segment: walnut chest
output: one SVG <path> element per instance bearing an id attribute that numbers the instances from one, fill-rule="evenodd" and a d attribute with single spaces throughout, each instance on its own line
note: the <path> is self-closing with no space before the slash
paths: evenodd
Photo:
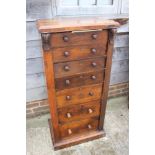
<path id="1" fill-rule="evenodd" d="M 115 31 L 119 24 L 119 23 L 113 20 L 106 20 L 101 17 L 80 17 L 64 18 L 60 17 L 49 20 L 39 20 L 37 24 L 40 34 L 41 32 L 43 54 L 48 95 L 51 117 L 49 122 L 54 149 L 60 149 L 83 142 L 99 138 L 105 135 L 104 128 L 104 121 L 106 105 L 107 100 L 109 83 L 111 67 L 112 57 L 113 40 Z"/>

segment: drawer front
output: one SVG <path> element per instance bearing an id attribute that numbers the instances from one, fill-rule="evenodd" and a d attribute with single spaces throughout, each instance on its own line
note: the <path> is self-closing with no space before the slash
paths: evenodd
<path id="1" fill-rule="evenodd" d="M 84 118 L 88 118 L 92 117 L 99 116 L 100 112 L 100 100 L 96 100 L 98 101 L 92 101 L 87 103 L 76 105 L 74 105 L 63 108 L 58 109 L 58 113 L 59 121 L 60 123 L 64 123 L 72 121 L 79 120 Z"/>
<path id="2" fill-rule="evenodd" d="M 90 59 L 87 60 L 75 61 L 63 63 L 54 64 L 55 78 L 60 78 L 66 76 L 70 76 L 78 74 L 81 74 L 87 72 L 93 72 L 99 70 L 104 69 L 105 65 L 105 58 L 103 57 L 100 58 Z"/>
<path id="3" fill-rule="evenodd" d="M 90 45 L 88 46 L 75 46 L 59 48 L 53 48 L 52 51 L 53 59 L 54 63 L 61 62 L 76 60 L 91 58 L 95 57 L 104 56 L 105 56 L 106 46 L 102 45 L 103 46 L 99 45 Z"/>
<path id="4" fill-rule="evenodd" d="M 70 137 L 70 136 L 82 133 L 91 131 L 96 130 L 98 129 L 98 125 L 99 121 L 98 122 L 99 117 L 95 117 L 95 118 L 84 119 L 82 120 L 76 121 L 69 123 L 63 124 L 65 125 L 60 125 L 59 128 L 60 133 L 61 137 L 61 138 Z"/>
<path id="5" fill-rule="evenodd" d="M 106 46 L 108 37 L 108 31 L 106 30 L 102 31 L 86 32 L 74 33 L 70 32 L 62 33 L 56 33 L 51 35 L 51 47 L 62 47 L 75 45 L 79 45 L 82 46 L 80 45 L 97 44 L 103 44 L 101 45 Z"/>
<path id="6" fill-rule="evenodd" d="M 56 99 L 58 109 L 60 107 L 68 106 L 69 105 L 82 103 L 91 101 L 100 99 L 101 95 L 102 87 L 103 84 L 98 84 L 94 85 L 86 86 L 74 88 L 58 91 L 56 93 Z"/>
<path id="7" fill-rule="evenodd" d="M 71 88 L 87 85 L 102 83 L 104 78 L 104 70 L 100 70 L 96 72 L 87 73 L 74 76 L 72 76 L 61 78 L 55 79 L 55 86 L 56 90 L 61 90 Z"/>

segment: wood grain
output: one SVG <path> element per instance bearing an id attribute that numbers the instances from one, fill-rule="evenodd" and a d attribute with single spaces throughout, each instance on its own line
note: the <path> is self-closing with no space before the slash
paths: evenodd
<path id="1" fill-rule="evenodd" d="M 97 101 L 91 101 L 87 103 L 75 105 L 69 106 L 63 107 L 65 108 L 59 108 L 58 111 L 59 122 L 62 124 L 63 123 L 69 122 L 77 120 L 82 120 L 84 118 L 88 118 L 96 116 L 99 116 L 100 112 L 100 100 L 95 100 Z M 71 117 L 68 117 L 69 116 Z"/>
<path id="2" fill-rule="evenodd" d="M 87 73 L 82 74 L 78 75 L 68 76 L 70 77 L 56 78 L 55 81 L 55 86 L 56 90 L 60 90 L 72 88 L 82 86 L 94 84 L 102 83 L 104 78 L 104 70 L 100 70 L 98 71 Z"/>
<path id="3" fill-rule="evenodd" d="M 91 45 L 83 46 L 72 46 L 60 48 L 53 48 L 52 51 L 53 59 L 54 63 L 70 61 L 77 60 L 85 59 L 90 58 L 100 57 L 105 55 L 106 47 L 104 44 L 99 45 L 93 44 L 89 44 Z"/>
<path id="4" fill-rule="evenodd" d="M 81 74 L 88 72 L 92 72 L 100 70 L 103 70 L 105 66 L 105 58 L 103 57 L 98 58 L 90 59 L 78 61 L 71 61 L 63 63 L 54 64 L 54 68 L 55 74 L 54 73 L 55 78 L 59 78 L 69 76 Z M 96 65 L 93 65 L 94 64 Z M 68 68 L 65 68 L 66 67 Z"/>
<path id="5" fill-rule="evenodd" d="M 95 130 L 97 130 L 98 124 L 98 117 L 94 117 L 94 118 L 85 119 L 77 121 L 71 122 L 72 123 L 67 123 L 63 125 L 59 125 L 59 127 L 61 138 L 76 136 L 74 135 L 79 134 L 84 134 L 85 132 L 89 132 Z M 72 133 L 69 134 L 68 131 L 70 129 Z M 88 125 L 91 125 L 91 128 L 88 127 Z"/>
<path id="6" fill-rule="evenodd" d="M 81 45 L 79 46 L 83 45 L 96 44 L 100 44 L 102 41 L 102 45 L 105 46 L 106 46 L 107 42 L 107 39 L 108 35 L 107 30 L 103 30 L 105 31 L 101 31 L 85 32 L 79 32 L 73 33 L 69 32 L 61 33 L 55 33 L 51 35 L 51 45 L 52 49 L 54 47 L 63 47 L 68 46 Z M 96 37 L 94 40 L 93 36 L 96 35 L 95 37 Z M 65 40 L 66 37 L 66 42 Z"/>
<path id="7" fill-rule="evenodd" d="M 58 91 L 56 93 L 56 101 L 57 107 L 64 107 L 70 105 L 82 103 L 91 101 L 100 99 L 101 98 L 102 84 L 102 83 L 100 84 L 92 85 L 88 86 L 78 87 L 64 90 Z M 71 97 L 69 98 L 71 99 L 67 99 L 67 96 Z"/>
<path id="8" fill-rule="evenodd" d="M 42 20 L 38 20 L 37 24 L 38 28 L 38 30 L 42 33 L 62 32 L 69 31 L 81 30 L 96 29 L 107 29 L 119 27 L 120 25 L 119 23 L 114 21 L 115 20 L 108 20 L 104 18 L 106 17 L 99 16 L 97 17 L 90 17 L 92 18 L 86 17 L 67 17 L 69 18 L 62 17 L 58 17 L 51 19 L 53 20 L 48 19 Z"/>
<path id="9" fill-rule="evenodd" d="M 103 130 L 104 126 L 105 111 L 106 109 L 107 100 L 109 88 L 110 76 L 111 70 L 112 58 L 112 54 L 114 42 L 114 36 L 116 32 L 116 29 L 111 29 L 109 30 L 108 41 L 107 54 L 106 67 L 105 76 L 105 80 L 102 91 L 102 95 L 101 100 L 102 100 L 101 107 L 100 116 L 99 125 L 99 129 L 102 130 Z"/>

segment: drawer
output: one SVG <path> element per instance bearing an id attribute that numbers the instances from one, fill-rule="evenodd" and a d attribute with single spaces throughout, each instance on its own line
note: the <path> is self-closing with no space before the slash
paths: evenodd
<path id="1" fill-rule="evenodd" d="M 106 46 L 105 46 L 101 44 L 102 45 L 98 45 L 94 44 L 96 45 L 82 46 L 75 46 L 59 48 L 53 48 L 52 51 L 53 59 L 54 63 L 61 62 L 76 60 L 85 59 L 89 58 L 105 56 L 106 48 Z"/>
<path id="2" fill-rule="evenodd" d="M 51 35 L 51 41 L 50 39 L 51 47 L 62 47 L 76 45 L 85 45 L 92 44 L 90 45 L 95 44 L 101 44 L 105 47 L 107 43 L 108 37 L 108 32 L 107 30 L 103 30 L 103 31 L 85 32 L 74 33 L 70 32 L 60 33 L 55 33 Z"/>
<path id="3" fill-rule="evenodd" d="M 79 120 L 84 118 L 88 118 L 92 117 L 99 116 L 100 112 L 100 100 L 96 100 L 98 101 L 93 101 L 86 103 L 76 105 L 68 106 L 67 107 L 58 109 L 58 115 L 59 121 L 60 123 L 64 123 L 72 121 Z"/>
<path id="4" fill-rule="evenodd" d="M 66 76 L 70 76 L 80 74 L 87 72 L 93 72 L 99 70 L 104 69 L 105 65 L 105 58 L 103 57 L 99 58 L 97 58 L 85 60 L 75 61 L 68 62 L 62 63 L 54 64 L 55 78 L 60 78 Z"/>
<path id="5" fill-rule="evenodd" d="M 55 86 L 56 90 L 61 90 L 71 88 L 87 85 L 102 83 L 104 78 L 104 70 L 100 70 L 96 72 L 87 73 L 74 76 L 65 77 L 63 78 L 59 78 L 55 79 Z"/>
<path id="6" fill-rule="evenodd" d="M 100 118 L 96 117 L 95 118 L 83 119 L 78 121 L 70 122 L 72 123 L 67 123 L 63 125 L 60 125 L 59 128 L 61 138 L 63 138 L 73 136 L 81 133 L 88 132 L 95 130 L 99 129 L 98 128 L 98 123 L 99 123 L 98 119 Z"/>
<path id="7" fill-rule="evenodd" d="M 78 104 L 91 101 L 100 99 L 102 90 L 102 85 L 104 84 L 98 84 L 94 85 L 86 86 L 74 88 L 58 91 L 56 93 L 56 98 L 57 108 L 62 107 L 74 104 Z"/>

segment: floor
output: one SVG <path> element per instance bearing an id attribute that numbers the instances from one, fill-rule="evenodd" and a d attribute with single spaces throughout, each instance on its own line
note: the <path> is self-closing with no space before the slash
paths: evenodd
<path id="1" fill-rule="evenodd" d="M 117 98 L 109 99 L 108 102 L 105 121 L 105 125 L 106 137 L 101 138 L 96 140 L 81 144 L 67 148 L 58 151 L 54 151 L 52 147 L 51 138 L 47 120 L 51 116 L 48 114 L 38 117 L 30 119 L 27 120 L 27 155 L 128 155 L 128 121 L 129 117 L 128 112 L 128 98 L 126 97 L 119 97 Z"/>

